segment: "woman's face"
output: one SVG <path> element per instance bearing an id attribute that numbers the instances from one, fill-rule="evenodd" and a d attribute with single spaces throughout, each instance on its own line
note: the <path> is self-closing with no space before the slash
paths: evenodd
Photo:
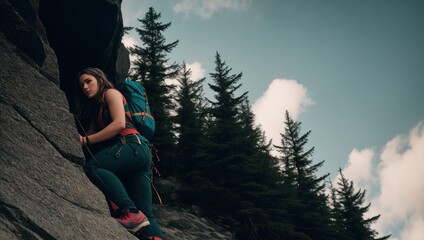
<path id="1" fill-rule="evenodd" d="M 80 76 L 79 80 L 82 91 L 88 98 L 92 98 L 98 94 L 99 88 L 98 80 L 93 76 L 89 74 L 84 74 Z"/>

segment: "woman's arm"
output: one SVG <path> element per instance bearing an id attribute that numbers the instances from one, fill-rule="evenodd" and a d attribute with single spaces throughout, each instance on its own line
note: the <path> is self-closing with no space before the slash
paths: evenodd
<path id="1" fill-rule="evenodd" d="M 125 112 L 123 102 L 123 96 L 117 89 L 111 89 L 106 92 L 105 97 L 109 110 L 110 114 L 111 114 L 112 122 L 99 132 L 92 134 L 88 136 L 89 142 L 92 144 L 98 143 L 109 139 L 115 136 L 121 132 L 125 127 L 125 123 L 126 121 L 125 116 Z M 87 141 L 84 142 L 87 143 Z"/>

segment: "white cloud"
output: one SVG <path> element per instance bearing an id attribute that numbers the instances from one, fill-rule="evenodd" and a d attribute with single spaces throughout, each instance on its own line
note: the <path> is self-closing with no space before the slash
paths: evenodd
<path id="1" fill-rule="evenodd" d="M 174 11 L 177 13 L 182 13 L 186 15 L 193 13 L 205 19 L 210 18 L 213 14 L 221 9 L 223 9 L 235 11 L 242 10 L 246 9 L 248 5 L 253 1 L 251 0 L 184 0 L 178 3 L 174 7 Z"/>
<path id="2" fill-rule="evenodd" d="M 371 227 L 379 232 L 380 236 L 393 233 L 391 229 L 395 231 L 400 228 L 400 235 L 396 232 L 392 239 L 409 240 L 421 240 L 424 235 L 424 144 L 424 123 L 420 123 L 411 130 L 408 136 L 399 135 L 387 142 L 380 156 L 380 160 L 376 172 L 373 171 L 372 166 L 373 150 L 369 149 L 365 149 L 361 151 L 354 149 L 350 155 L 348 163 L 343 172 L 348 179 L 354 181 L 355 185 L 364 186 L 368 190 L 372 184 L 380 190 L 375 192 L 375 197 L 371 198 L 371 207 L 365 217 L 371 217 L 381 214 L 380 219 Z"/>
<path id="3" fill-rule="evenodd" d="M 268 139 L 273 139 L 273 143 L 277 145 L 280 143 L 280 134 L 284 132 L 285 113 L 287 109 L 294 120 L 298 119 L 300 113 L 305 110 L 306 107 L 315 104 L 308 95 L 306 87 L 300 84 L 296 80 L 276 79 L 275 78 L 264 93 L 252 106 L 252 110 L 254 113 L 257 124 L 260 124 Z"/>
<path id="4" fill-rule="evenodd" d="M 122 43 L 128 48 L 129 47 L 133 47 L 135 45 L 139 45 L 137 41 L 134 37 L 128 35 L 124 35 L 122 39 Z"/>
<path id="5" fill-rule="evenodd" d="M 424 219 L 423 215 L 418 216 L 420 215 L 415 214 L 409 221 L 401 235 L 401 239 L 404 240 L 419 240 L 423 238 L 424 234 Z"/>
<path id="6" fill-rule="evenodd" d="M 343 170 L 343 174 L 347 180 L 353 181 L 356 188 L 366 189 L 370 189 L 372 182 L 373 184 L 372 165 L 372 161 L 374 157 L 374 150 L 369 148 L 361 150 L 353 149 L 349 156 L 347 165 Z M 336 180 L 337 182 L 339 177 L 337 177 Z"/>
<path id="7" fill-rule="evenodd" d="M 196 81 L 205 77 L 205 74 L 206 70 L 205 70 L 200 62 L 194 61 L 196 62 L 190 63 L 192 64 L 187 64 L 187 68 L 191 69 L 192 74 L 191 75 L 191 79 L 192 79 Z"/>
<path id="8" fill-rule="evenodd" d="M 419 123 L 416 127 L 411 130 L 408 137 L 402 136 L 397 136 L 387 143 L 381 155 L 381 161 L 379 165 L 380 190 L 380 194 L 376 199 L 376 210 L 382 214 L 381 219 L 381 227 L 386 230 L 388 226 L 395 226 L 398 224 L 406 224 L 402 232 L 402 240 L 409 240 L 422 239 L 424 226 L 424 135 L 424 123 Z M 416 234 L 421 234 L 419 238 L 415 238 Z"/>

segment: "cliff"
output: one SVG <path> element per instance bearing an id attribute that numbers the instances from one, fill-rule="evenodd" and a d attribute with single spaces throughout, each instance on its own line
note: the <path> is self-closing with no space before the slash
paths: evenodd
<path id="1" fill-rule="evenodd" d="M 91 66 L 102 68 L 114 82 L 122 80 L 127 72 L 130 64 L 128 52 L 121 43 L 123 27 L 119 0 L 66 0 L 62 1 L 44 0 L 0 0 L 0 121 L 1 127 L 0 144 L 0 239 L 136 239 L 112 219 L 109 215 L 102 193 L 89 182 L 82 170 L 84 162 L 81 148 L 77 140 L 78 136 L 73 117 L 73 79 L 77 72 L 84 67 Z M 202 216 L 198 208 L 183 209 L 166 202 L 165 205 L 154 205 L 155 211 L 159 223 L 168 239 L 231 239 L 231 234 Z M 171 192 L 176 182 L 169 179 L 161 182 L 169 183 L 167 192 Z"/>

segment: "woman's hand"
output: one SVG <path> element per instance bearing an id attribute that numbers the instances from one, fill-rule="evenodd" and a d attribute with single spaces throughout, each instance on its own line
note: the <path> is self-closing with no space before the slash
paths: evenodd
<path id="1" fill-rule="evenodd" d="M 88 140 L 86 136 L 83 136 L 79 135 L 79 141 L 81 144 L 82 145 L 86 145 L 88 142 Z"/>

